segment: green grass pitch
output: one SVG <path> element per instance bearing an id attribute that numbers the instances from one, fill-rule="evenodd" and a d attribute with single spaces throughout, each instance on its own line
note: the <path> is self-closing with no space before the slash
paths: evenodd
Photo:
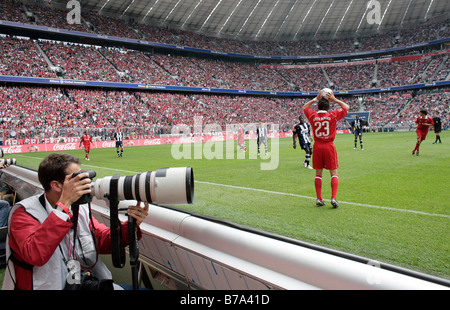
<path id="1" fill-rule="evenodd" d="M 364 133 L 364 151 L 353 149 L 353 134 L 337 135 L 335 142 L 340 163 L 338 200 L 340 204 L 339 209 L 332 209 L 329 202 L 331 192 L 329 172 L 324 171 L 323 184 L 323 196 L 327 205 L 319 208 L 315 206 L 314 171 L 303 168 L 304 151 L 292 148 L 292 137 L 269 141 L 269 155 L 278 148 L 279 157 L 275 170 L 261 170 L 261 164 L 275 163 L 274 157 L 256 157 L 256 146 L 254 141 L 246 141 L 250 151 L 243 154 L 233 145 L 234 153 L 226 153 L 226 143 L 195 145 L 185 145 L 186 149 L 171 145 L 125 148 L 124 157 L 117 158 L 115 148 L 91 150 L 91 161 L 84 161 L 84 150 L 70 151 L 81 159 L 83 168 L 97 170 L 97 178 L 113 174 L 130 175 L 163 167 L 193 166 L 195 181 L 195 195 L 194 204 L 177 206 L 183 209 L 266 231 L 419 271 L 450 279 L 450 140 L 446 131 L 441 134 L 444 143 L 433 145 L 434 133 L 430 131 L 427 140 L 422 143 L 419 157 L 410 155 L 415 144 L 415 132 Z M 39 163 L 48 153 L 14 154 L 20 165 L 36 169 Z M 213 152 L 217 155 L 215 159 L 194 159 L 194 147 L 204 153 Z M 183 159 L 174 159 L 173 150 L 186 154 Z"/>

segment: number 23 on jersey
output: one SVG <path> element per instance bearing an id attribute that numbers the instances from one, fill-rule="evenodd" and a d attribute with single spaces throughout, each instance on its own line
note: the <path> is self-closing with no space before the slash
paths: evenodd
<path id="1" fill-rule="evenodd" d="M 318 121 L 314 122 L 314 126 L 315 130 L 314 129 L 315 137 L 319 137 L 326 138 L 330 135 L 330 124 L 328 120 L 324 120 L 326 121 Z"/>

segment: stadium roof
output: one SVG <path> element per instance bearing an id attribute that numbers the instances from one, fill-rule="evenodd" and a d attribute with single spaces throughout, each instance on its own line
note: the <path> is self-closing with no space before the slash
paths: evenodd
<path id="1" fill-rule="evenodd" d="M 212 36 L 248 40 L 297 40 L 303 38 L 315 38 L 352 37 L 392 30 L 397 30 L 413 25 L 443 20 L 450 17 L 450 1 L 446 0 L 79 0 L 82 9 L 89 9 L 103 14 L 124 18 L 134 18 L 134 22 L 141 22 L 159 26 L 163 26 L 201 33 Z M 67 0 L 52 0 L 54 2 L 66 5 Z"/>

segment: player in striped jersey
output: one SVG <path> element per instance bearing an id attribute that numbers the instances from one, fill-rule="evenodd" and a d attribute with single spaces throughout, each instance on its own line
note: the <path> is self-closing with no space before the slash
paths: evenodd
<path id="1" fill-rule="evenodd" d="M 123 132 L 119 130 L 120 131 L 115 132 L 114 134 L 114 138 L 116 142 L 116 149 L 118 157 L 122 157 L 123 155 Z M 120 149 L 120 153 L 119 151 Z"/>
<path id="2" fill-rule="evenodd" d="M 311 132 L 309 123 L 304 122 L 303 117 L 299 115 L 299 122 L 293 128 L 293 148 L 296 149 L 296 137 L 298 137 L 299 142 L 301 149 L 306 152 L 305 156 L 305 160 L 303 163 L 304 167 L 310 169 L 314 169 L 310 165 L 310 160 L 312 155 L 311 136 Z"/>
<path id="3" fill-rule="evenodd" d="M 266 126 L 262 123 L 261 122 L 259 126 L 257 129 L 257 139 L 258 157 L 260 154 L 260 145 L 263 144 L 264 144 L 265 148 L 265 155 L 267 155 L 268 154 L 267 139 L 268 132 Z"/>
<path id="4" fill-rule="evenodd" d="M 357 147 L 357 141 L 359 136 L 359 138 L 361 150 L 364 150 L 363 145 L 362 135 L 363 131 L 363 126 L 367 126 L 367 122 L 361 119 L 356 114 L 355 119 L 351 124 L 355 138 L 354 139 L 354 149 L 358 148 Z"/>

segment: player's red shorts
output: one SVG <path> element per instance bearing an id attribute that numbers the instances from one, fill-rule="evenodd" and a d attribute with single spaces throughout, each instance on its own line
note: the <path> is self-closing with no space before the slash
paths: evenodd
<path id="1" fill-rule="evenodd" d="M 83 145 L 86 152 L 89 152 L 90 150 L 90 146 L 91 148 L 90 144 L 85 144 Z"/>
<path id="2" fill-rule="evenodd" d="M 313 168 L 316 169 L 325 169 L 330 170 L 339 168 L 338 162 L 337 153 L 335 145 L 331 142 L 325 143 L 316 142 L 313 147 L 313 156 L 312 154 Z"/>
<path id="3" fill-rule="evenodd" d="M 419 141 L 423 141 L 425 140 L 428 133 L 428 128 L 426 131 L 418 130 L 416 130 L 417 138 Z"/>

